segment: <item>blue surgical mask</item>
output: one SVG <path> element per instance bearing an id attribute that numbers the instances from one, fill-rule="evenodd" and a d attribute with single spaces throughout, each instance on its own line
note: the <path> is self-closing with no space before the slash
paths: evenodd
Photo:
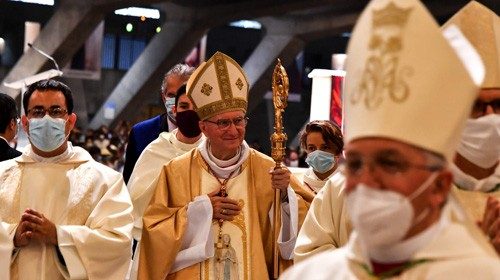
<path id="1" fill-rule="evenodd" d="M 325 173 L 331 169 L 332 169 L 336 162 L 335 157 L 333 154 L 324 151 L 318 150 L 316 150 L 310 153 L 309 153 L 306 159 L 306 163 L 311 167 L 313 168 L 313 170 L 321 174 Z"/>
<path id="2" fill-rule="evenodd" d="M 62 119 L 57 118 L 53 118 L 46 114 L 43 118 L 34 118 L 29 120 L 29 138 L 32 144 L 38 149 L 45 152 L 50 152 L 55 150 L 63 144 L 66 139 L 65 127 L 66 121 Z"/>
<path id="3" fill-rule="evenodd" d="M 175 104 L 175 97 L 167 97 L 165 100 L 165 107 L 168 115 L 171 121 L 175 121 L 175 117 L 173 111 L 173 107 Z"/>

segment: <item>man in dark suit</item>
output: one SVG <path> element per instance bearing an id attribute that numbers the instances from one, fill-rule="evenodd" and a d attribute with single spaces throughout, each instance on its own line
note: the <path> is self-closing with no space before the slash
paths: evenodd
<path id="1" fill-rule="evenodd" d="M 9 143 L 16 136 L 18 127 L 17 118 L 17 110 L 15 100 L 7 94 L 0 93 L 0 161 L 14 158 L 22 154 L 15 149 L 10 147 Z"/>
<path id="2" fill-rule="evenodd" d="M 167 112 L 136 124 L 132 128 L 129 135 L 123 172 L 123 178 L 127 184 L 136 162 L 140 155 L 147 145 L 157 138 L 161 132 L 167 131 L 171 131 L 176 128 L 175 119 L 173 115 L 172 108 L 175 104 L 175 98 L 177 90 L 181 85 L 185 84 L 195 69 L 185 64 L 177 64 L 165 74 L 162 84 L 160 96 Z"/>

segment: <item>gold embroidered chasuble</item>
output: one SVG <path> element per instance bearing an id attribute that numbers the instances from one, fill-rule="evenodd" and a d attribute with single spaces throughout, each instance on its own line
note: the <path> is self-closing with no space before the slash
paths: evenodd
<path id="1" fill-rule="evenodd" d="M 197 196 L 211 192 L 220 186 L 214 177 L 209 173 L 207 166 L 198 150 L 194 149 L 188 153 L 174 159 L 163 168 L 154 195 L 144 215 L 138 279 L 214 279 L 214 267 L 213 257 L 168 275 L 180 249 L 187 226 L 187 205 Z M 269 157 L 251 149 L 247 160 L 242 164 L 239 174 L 228 181 L 227 189 L 230 198 L 238 200 L 243 207 L 241 214 L 232 222 L 225 221 L 223 225 L 223 233 L 231 235 L 231 244 L 235 249 L 238 260 L 238 266 L 239 279 L 268 279 L 272 271 L 272 244 L 273 240 L 271 223 L 269 212 L 273 204 L 274 192 L 271 186 L 271 177 L 268 172 L 274 165 L 274 161 Z M 299 225 L 301 224 L 307 211 L 308 203 L 313 199 L 312 195 L 304 189 L 293 175 L 290 183 L 298 197 Z M 218 232 L 218 223 L 214 222 L 211 227 L 215 242 L 217 242 Z"/>

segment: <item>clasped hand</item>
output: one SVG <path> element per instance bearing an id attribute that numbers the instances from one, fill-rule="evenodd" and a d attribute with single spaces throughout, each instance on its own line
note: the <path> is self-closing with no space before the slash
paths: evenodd
<path id="1" fill-rule="evenodd" d="M 225 197 L 220 196 L 220 188 L 215 191 L 209 194 L 208 195 L 210 199 L 212 205 L 213 211 L 213 219 L 218 220 L 224 220 L 231 221 L 241 212 L 241 208 L 236 200 Z"/>
<path id="2" fill-rule="evenodd" d="M 241 207 L 236 200 L 225 197 L 220 196 L 220 188 L 219 188 L 213 192 L 208 194 L 208 196 L 211 202 L 213 211 L 213 219 L 218 220 L 224 220 L 231 221 L 241 212 Z M 282 199 L 286 194 L 286 190 L 289 185 L 291 172 L 286 168 L 279 168 L 277 169 L 272 169 L 268 172 L 271 176 L 272 188 L 281 190 Z"/>
<path id="3" fill-rule="evenodd" d="M 19 247 L 25 246 L 29 244 L 33 241 L 54 245 L 58 245 L 56 226 L 42 214 L 32 209 L 27 208 L 22 215 L 19 223 L 16 230 L 14 238 L 14 246 Z"/>

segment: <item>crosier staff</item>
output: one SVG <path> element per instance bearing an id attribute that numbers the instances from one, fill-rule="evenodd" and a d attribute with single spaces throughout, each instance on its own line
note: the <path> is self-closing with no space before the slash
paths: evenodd
<path id="1" fill-rule="evenodd" d="M 273 102 L 274 108 L 274 132 L 270 137 L 272 148 L 271 155 L 276 164 L 275 169 L 282 168 L 282 163 L 285 156 L 285 144 L 288 136 L 283 131 L 283 126 L 282 115 L 287 105 L 288 92 L 289 88 L 289 80 L 285 69 L 282 65 L 279 58 L 274 69 L 272 79 Z M 280 190 L 275 190 L 274 205 L 274 221 L 273 232 L 274 236 L 273 249 L 273 279 L 279 279 L 279 252 L 277 242 L 278 242 L 279 230 L 281 223 L 281 195 Z"/>

